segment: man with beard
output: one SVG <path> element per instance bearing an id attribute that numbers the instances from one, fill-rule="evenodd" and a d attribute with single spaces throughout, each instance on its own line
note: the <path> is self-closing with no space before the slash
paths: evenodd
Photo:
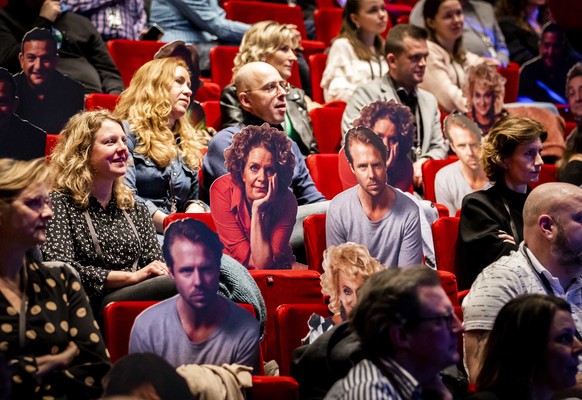
<path id="1" fill-rule="evenodd" d="M 558 296 L 566 300 L 572 306 L 572 316 L 576 325 L 578 339 L 582 330 L 582 188 L 566 183 L 548 183 L 539 186 L 532 191 L 525 203 L 523 211 L 524 227 L 524 240 L 517 251 L 501 258 L 483 270 L 476 279 L 463 303 L 464 325 L 466 331 L 464 340 L 465 350 L 465 363 L 468 369 L 470 383 L 475 381 L 481 367 L 483 350 L 497 314 L 502 307 L 513 298 L 525 294 L 545 294 Z"/>
<path id="2" fill-rule="evenodd" d="M 59 58 L 57 51 L 57 42 L 49 30 L 41 28 L 34 28 L 25 35 L 22 42 L 19 58 L 22 71 L 14 76 L 17 84 L 17 95 L 21 99 L 15 114 L 50 133 L 54 134 L 59 133 L 70 118 L 84 108 L 84 87 L 79 83 L 60 73 L 56 69 Z"/>

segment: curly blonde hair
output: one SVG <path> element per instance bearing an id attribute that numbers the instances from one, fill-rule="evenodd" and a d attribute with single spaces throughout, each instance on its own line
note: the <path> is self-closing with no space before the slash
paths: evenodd
<path id="1" fill-rule="evenodd" d="M 188 67 L 183 60 L 173 57 L 151 60 L 139 68 L 133 77 L 129 86 L 121 95 L 115 111 L 117 116 L 128 121 L 139 142 L 134 151 L 153 160 L 158 167 L 165 168 L 177 157 L 179 149 L 185 162 L 191 170 L 196 171 L 199 167 L 202 156 L 201 150 L 208 144 L 209 136 L 204 131 L 196 130 L 192 127 L 188 114 L 175 121 L 173 127 L 169 127 L 172 108 L 170 91 L 174 82 L 176 68 L 182 67 L 188 71 Z M 180 144 L 175 146 L 177 136 Z"/>
<path id="2" fill-rule="evenodd" d="M 12 202 L 23 190 L 32 185 L 47 181 L 49 170 L 44 158 L 40 158 L 29 161 L 24 161 L 6 158 L 0 158 L 0 210 L 6 209 Z"/>
<path id="3" fill-rule="evenodd" d="M 339 277 L 342 272 L 348 279 L 355 280 L 359 278 L 364 282 L 374 273 L 386 269 L 379 261 L 370 255 L 369 251 L 365 246 L 351 242 L 347 242 L 336 246 L 331 246 L 326 249 L 324 253 L 323 266 L 324 272 L 320 277 L 322 289 L 322 294 L 330 296 L 329 308 L 333 315 L 340 315 L 339 284 Z"/>
<path id="4" fill-rule="evenodd" d="M 255 24 L 244 34 L 237 54 L 234 60 L 233 75 L 233 82 L 237 72 L 245 64 L 256 61 L 265 61 L 267 55 L 274 53 L 289 42 L 291 43 L 292 49 L 296 49 L 299 45 L 299 40 L 292 25 L 283 24 L 273 21 L 263 21 Z"/>
<path id="5" fill-rule="evenodd" d="M 467 76 L 462 88 L 464 97 L 467 99 L 467 106 L 469 113 L 473 113 L 473 95 L 477 82 L 479 82 L 487 87 L 487 90 L 493 92 L 493 96 L 494 98 L 491 118 L 502 113 L 504 101 L 506 78 L 499 74 L 495 66 L 486 63 L 482 63 L 477 65 L 473 66 L 468 69 Z"/>
<path id="6" fill-rule="evenodd" d="M 518 145 L 530 143 L 539 138 L 543 142 L 547 136 L 547 132 L 543 125 L 532 119 L 509 115 L 497 121 L 485 137 L 481 159 L 486 174 L 489 180 L 493 182 L 503 181 L 506 170 L 504 166 L 504 159 L 511 156 Z"/>
<path id="7" fill-rule="evenodd" d="M 53 191 L 70 194 L 76 205 L 81 208 L 88 208 L 89 199 L 93 184 L 93 169 L 90 160 L 96 134 L 106 119 L 121 125 L 121 121 L 109 111 L 105 110 L 78 112 L 71 118 L 60 133 L 57 144 L 53 151 L 50 167 L 50 174 Z M 135 202 L 133 193 L 124 183 L 124 176 L 116 179 L 113 184 L 113 190 L 116 206 L 121 209 L 129 209 L 133 207 Z"/>

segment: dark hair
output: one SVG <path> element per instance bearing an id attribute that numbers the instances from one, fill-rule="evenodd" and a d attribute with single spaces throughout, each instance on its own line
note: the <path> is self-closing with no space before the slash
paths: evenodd
<path id="1" fill-rule="evenodd" d="M 436 33 L 434 29 L 430 27 L 427 21 L 429 19 L 434 20 L 442 3 L 448 0 L 426 0 L 424 4 L 423 13 L 423 17 L 428 34 L 431 41 L 436 43 L 440 45 L 436 37 Z M 455 42 L 453 50 L 452 58 L 457 62 L 463 64 L 466 59 L 466 53 L 463 47 L 462 41 L 463 37 L 462 34 Z"/>
<path id="2" fill-rule="evenodd" d="M 353 127 L 364 126 L 373 130 L 374 126 L 378 120 L 388 119 L 394 124 L 399 144 L 399 151 L 402 154 L 408 154 L 413 146 L 416 132 L 414 117 L 408 107 L 393 100 L 387 101 L 376 101 L 366 106 L 361 110 L 360 117 L 353 122 Z"/>
<path id="3" fill-rule="evenodd" d="M 146 385 L 151 385 L 161 400 L 186 399 L 184 400 L 195 399 L 195 397 L 190 390 L 186 381 L 166 360 L 158 355 L 151 353 L 133 353 L 122 358 L 115 363 L 104 379 L 104 396 L 130 395 L 132 391 Z"/>
<path id="4" fill-rule="evenodd" d="M 180 40 L 176 40 L 161 47 L 154 55 L 153 59 L 159 59 L 173 57 L 183 60 L 186 63 L 188 71 L 190 75 L 193 95 L 191 96 L 194 97 L 198 89 L 203 86 L 203 82 L 200 79 L 199 54 L 195 44 L 185 44 L 185 42 Z"/>
<path id="5" fill-rule="evenodd" d="M 452 142 L 449 132 L 451 127 L 455 126 L 467 130 L 480 142 L 482 141 L 482 134 L 481 130 L 474 121 L 473 121 L 465 115 L 463 114 L 453 112 L 446 117 L 444 121 L 444 128 L 443 130 L 446 137 L 449 142 Z"/>
<path id="6" fill-rule="evenodd" d="M 12 74 L 6 69 L 2 67 L 0 67 L 0 81 L 5 82 L 9 85 L 8 86 L 12 89 L 12 99 L 13 101 L 16 97 L 16 82 Z"/>
<path id="7" fill-rule="evenodd" d="M 172 245 L 177 238 L 183 238 L 193 243 L 204 245 L 209 251 L 213 255 L 215 264 L 219 267 L 221 263 L 222 253 L 224 246 L 221 242 L 217 233 L 213 231 L 203 222 L 189 218 L 185 218 L 171 223 L 166 229 L 164 233 L 164 242 L 162 246 L 163 255 L 166 262 L 170 269 L 173 270 L 174 262 L 171 255 L 170 249 Z"/>
<path id="8" fill-rule="evenodd" d="M 293 153 L 291 149 L 291 143 L 284 133 L 265 123 L 261 126 L 248 126 L 242 129 L 242 131 L 234 135 L 231 146 L 225 150 L 226 168 L 231 175 L 235 183 L 243 187 L 242 175 L 251 150 L 258 147 L 263 147 L 271 153 L 277 174 L 278 180 L 278 191 L 286 191 L 291 183 L 296 161 Z"/>
<path id="9" fill-rule="evenodd" d="M 398 57 L 404 50 L 404 44 L 403 42 L 406 37 L 416 40 L 428 40 L 428 33 L 426 29 L 410 24 L 398 24 L 390 29 L 386 38 L 385 47 L 385 54 L 387 55 L 391 53 Z"/>
<path id="10" fill-rule="evenodd" d="M 367 357 L 373 360 L 394 354 L 394 349 L 390 339 L 389 331 L 393 326 L 400 325 L 412 330 L 418 325 L 422 307 L 418 294 L 419 287 L 433 287 L 441 285 L 439 275 L 433 270 L 422 265 L 409 268 L 390 268 L 371 275 L 367 282 L 359 288 L 358 302 L 352 313 L 350 325 L 359 336 L 362 348 Z"/>
<path id="11" fill-rule="evenodd" d="M 479 390 L 494 391 L 500 398 L 527 399 L 533 379 L 540 378 L 540 374 L 545 364 L 545 350 L 548 346 L 550 330 L 554 316 L 559 310 L 571 313 L 571 307 L 566 301 L 556 296 L 551 296 L 532 294 L 517 297 L 508 302 L 497 315 L 493 328 L 489 334 L 484 351 L 483 365 L 477 378 L 477 386 Z"/>
<path id="12" fill-rule="evenodd" d="M 386 54 L 383 54 L 384 48 L 383 43 L 384 41 L 380 35 L 376 35 L 374 39 L 374 47 L 376 51 L 376 54 L 372 53 L 368 47 L 363 43 L 358 33 L 359 30 L 351 19 L 351 14 L 357 14 L 360 10 L 361 0 L 347 0 L 342 13 L 342 25 L 338 37 L 347 38 L 354 50 L 358 58 L 364 60 L 369 61 L 375 58 L 381 58 Z"/>
<path id="13" fill-rule="evenodd" d="M 562 46 L 565 45 L 565 40 L 566 40 L 564 31 L 562 29 L 559 25 L 553 22 L 549 21 L 543 25 L 542 30 L 540 37 L 543 37 L 544 34 L 549 33 L 556 33 L 558 36 L 558 41 Z"/>
<path id="14" fill-rule="evenodd" d="M 58 55 L 57 54 L 57 42 L 55 38 L 52 34 L 50 30 L 43 28 L 39 28 L 37 27 L 27 32 L 24 36 L 21 42 L 21 52 L 23 52 L 25 43 L 31 41 L 45 41 L 48 43 L 48 47 L 51 51 L 54 56 Z"/>
<path id="15" fill-rule="evenodd" d="M 383 161 L 386 162 L 388 158 L 388 150 L 382 141 L 369 127 L 361 126 L 349 129 L 345 136 L 345 154 L 349 164 L 353 165 L 353 158 L 351 152 L 352 143 L 357 142 L 363 144 L 368 144 L 374 146 L 381 154 Z"/>
<path id="16" fill-rule="evenodd" d="M 483 149 L 481 157 L 485 172 L 489 180 L 493 182 L 497 182 L 502 181 L 505 174 L 504 159 L 512 155 L 518 145 L 530 143 L 538 138 L 544 141 L 547 137 L 547 132 L 544 126 L 532 119 L 509 115 L 496 122 L 486 136 L 483 145 Z"/>

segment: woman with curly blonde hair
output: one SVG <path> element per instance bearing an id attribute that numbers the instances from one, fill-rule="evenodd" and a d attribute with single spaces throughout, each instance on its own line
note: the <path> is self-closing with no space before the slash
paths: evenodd
<path id="1" fill-rule="evenodd" d="M 512 116 L 507 116 L 498 121 L 485 138 L 481 158 L 487 178 L 494 183 L 493 187 L 468 194 L 463 200 L 461 211 L 456 253 L 456 270 L 460 272 L 457 276 L 460 290 L 469 289 L 472 283 L 483 268 L 505 255 L 518 248 L 523 239 L 523 206 L 531 189 L 528 185 L 537 182 L 543 161 L 541 156 L 542 142 L 548 136 L 545 128 L 534 120 Z"/>
<path id="2" fill-rule="evenodd" d="M 294 51 L 300 46 L 300 37 L 294 25 L 283 24 L 273 21 L 263 21 L 255 24 L 246 32 L 234 61 L 233 74 L 233 80 L 241 67 L 251 62 L 262 61 L 271 65 L 280 73 L 282 80 L 288 80 L 292 74 L 293 64 L 298 61 Z M 302 154 L 306 155 L 318 152 L 317 144 L 314 138 L 311 122 L 308 115 L 308 111 L 311 107 L 311 101 L 302 89 L 292 86 L 286 96 L 286 117 L 281 129 L 298 144 Z M 247 125 L 260 125 L 254 121 L 248 120 L 252 117 L 244 112 L 237 96 L 235 85 L 231 84 L 223 89 L 221 96 L 221 108 L 222 122 L 225 127 L 236 125 L 243 122 Z"/>
<path id="3" fill-rule="evenodd" d="M 324 251 L 323 267 L 324 271 L 321 277 L 322 294 L 329 296 L 329 306 L 332 316 L 325 318 L 316 314 L 312 315 L 307 323 L 311 331 L 303 341 L 304 344 L 312 343 L 315 339 L 335 325 L 348 320 L 351 312 L 357 302 L 357 292 L 360 286 L 374 273 L 386 269 L 379 261 L 371 256 L 368 249 L 362 245 L 351 242 L 347 242 L 336 246 L 331 246 Z"/>
<path id="4" fill-rule="evenodd" d="M 249 269 L 290 269 L 296 262 L 289 242 L 297 214 L 297 200 L 289 188 L 295 164 L 295 158 L 291 149 L 291 143 L 282 132 L 265 124 L 261 126 L 248 126 L 234 136 L 231 146 L 225 151 L 226 166 L 229 173 L 217 179 L 210 188 L 210 199 L 213 218 L 221 241 L 225 246 L 224 253 L 231 256 Z"/>
<path id="5" fill-rule="evenodd" d="M 467 73 L 467 78 L 463 86 L 463 93 L 467 101 L 468 116 L 475 122 L 484 134 L 487 134 L 495 122 L 508 113 L 503 108 L 503 104 L 505 92 L 505 85 L 506 79 L 497 72 L 496 66 L 485 63 L 482 63 L 475 66 L 470 67 Z"/>
<path id="6" fill-rule="evenodd" d="M 134 199 L 131 191 L 124 182 L 129 156 L 125 135 L 120 120 L 107 110 L 78 113 L 71 118 L 59 136 L 59 141 L 53 152 L 51 168 L 52 191 L 50 195 L 53 204 L 54 218 L 47 223 L 47 240 L 41 249 L 46 261 L 66 261 L 78 271 L 85 289 L 97 313 L 110 301 L 127 300 L 150 300 L 163 299 L 176 293 L 169 276 L 151 219 L 145 206 Z"/>
<path id="7" fill-rule="evenodd" d="M 198 200 L 198 170 L 202 157 L 202 150 L 209 139 L 205 132 L 195 130 L 188 119 L 187 112 L 191 99 L 190 78 L 185 62 L 177 58 L 171 57 L 151 61 L 143 65 L 135 74 L 128 88 L 122 93 L 115 111 L 116 115 L 125 120 L 123 124 L 127 137 L 128 148 L 133 158 L 133 163 L 129 165 L 126 181 L 137 197 L 145 202 L 158 233 L 163 233 L 163 220 L 169 214 L 177 212 L 205 212 L 206 206 Z"/>

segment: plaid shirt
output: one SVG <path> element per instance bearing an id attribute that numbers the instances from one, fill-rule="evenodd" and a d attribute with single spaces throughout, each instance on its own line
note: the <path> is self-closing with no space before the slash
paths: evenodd
<path id="1" fill-rule="evenodd" d="M 89 18 L 105 41 L 113 39 L 125 39 L 138 40 L 142 31 L 146 24 L 147 18 L 144 7 L 143 0 L 61 0 L 61 3 L 66 6 L 68 11 L 71 11 Z"/>

